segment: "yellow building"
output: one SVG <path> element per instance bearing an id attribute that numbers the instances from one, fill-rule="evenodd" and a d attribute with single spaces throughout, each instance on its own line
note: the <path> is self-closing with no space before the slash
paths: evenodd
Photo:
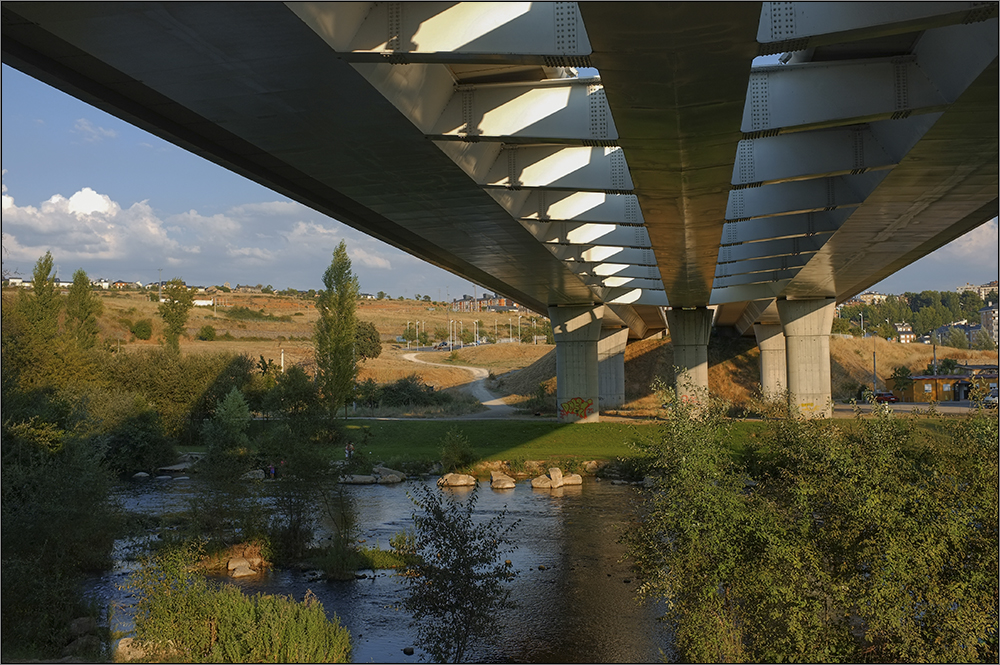
<path id="1" fill-rule="evenodd" d="M 974 376 L 962 375 L 927 375 L 913 376 L 913 385 L 907 389 L 898 392 L 904 402 L 920 402 L 924 403 L 935 402 L 961 401 L 970 399 L 972 390 L 976 387 L 986 389 L 995 388 L 997 384 L 997 374 L 983 374 Z"/>

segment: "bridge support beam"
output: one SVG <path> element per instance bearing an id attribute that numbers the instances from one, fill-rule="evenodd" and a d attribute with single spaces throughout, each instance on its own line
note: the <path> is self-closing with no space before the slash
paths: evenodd
<path id="1" fill-rule="evenodd" d="M 812 300 L 777 300 L 777 307 L 785 338 L 789 406 L 803 418 L 832 418 L 831 379 L 829 340 L 835 309 L 835 300 L 831 298 Z"/>
<path id="2" fill-rule="evenodd" d="M 781 324 L 762 324 L 756 323 L 753 328 L 760 353 L 760 371 L 762 392 L 765 397 L 774 397 L 783 393 L 786 388 L 786 344 Z"/>
<path id="3" fill-rule="evenodd" d="M 624 354 L 629 332 L 627 328 L 613 330 L 606 329 L 601 331 L 597 349 L 598 357 L 599 391 L 600 407 L 604 409 L 621 407 L 625 401 Z"/>
<path id="4" fill-rule="evenodd" d="M 559 422 L 597 422 L 599 418 L 600 399 L 598 349 L 604 310 L 604 305 L 596 307 L 588 306 L 551 306 L 548 311 L 556 344 L 557 409 Z"/>
<path id="5" fill-rule="evenodd" d="M 673 346 L 675 364 L 679 371 L 676 381 L 676 389 L 680 397 L 696 397 L 698 393 L 708 391 L 708 359 L 707 350 L 714 314 L 713 310 L 703 307 L 691 309 L 668 309 L 666 313 L 668 327 Z"/>

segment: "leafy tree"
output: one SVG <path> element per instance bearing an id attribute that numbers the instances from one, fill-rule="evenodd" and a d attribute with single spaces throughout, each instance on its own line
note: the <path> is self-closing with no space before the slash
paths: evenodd
<path id="1" fill-rule="evenodd" d="M 502 612 L 512 606 L 506 584 L 514 575 L 509 560 L 504 560 L 504 555 L 513 550 L 511 535 L 518 522 L 506 524 L 506 509 L 485 522 L 476 524 L 473 518 L 478 492 L 478 486 L 465 502 L 459 496 L 449 496 L 424 487 L 419 497 L 412 500 L 422 512 L 413 516 L 416 532 L 417 562 L 410 567 L 405 580 L 409 588 L 403 605 L 410 612 L 422 646 L 434 662 L 464 662 L 473 640 L 488 640 L 502 632 Z"/>
<path id="2" fill-rule="evenodd" d="M 352 392 L 357 374 L 357 365 L 355 352 L 357 319 L 356 312 L 359 287 L 357 278 L 353 273 L 345 242 L 341 241 L 334 251 L 331 264 L 323 275 L 324 289 L 316 304 L 319 313 L 314 336 L 314 343 L 317 366 L 317 380 L 331 413 L 335 413 L 340 406 L 344 405 Z"/>
<path id="3" fill-rule="evenodd" d="M 412 325 L 407 325 L 403 332 L 401 336 L 405 341 L 410 342 L 415 341 L 417 337 L 416 327 Z"/>
<path id="4" fill-rule="evenodd" d="M 979 329 L 974 336 L 973 348 L 980 350 L 996 350 L 997 346 L 988 332 L 983 329 Z"/>
<path id="5" fill-rule="evenodd" d="M 449 339 L 449 334 L 447 329 L 443 326 L 436 326 L 433 331 L 434 338 L 439 341 L 443 341 Z"/>
<path id="6" fill-rule="evenodd" d="M 87 274 L 84 270 L 80 269 L 73 274 L 73 283 L 70 289 L 66 304 L 67 322 L 70 331 L 81 348 L 88 349 L 93 348 L 97 342 L 98 332 L 97 318 L 103 311 L 103 304 L 99 298 L 94 295 Z"/>
<path id="7" fill-rule="evenodd" d="M 834 318 L 831 332 L 834 334 L 853 334 L 853 329 L 850 324 L 850 320 L 846 318 Z"/>
<path id="8" fill-rule="evenodd" d="M 161 302 L 158 308 L 158 313 L 165 325 L 164 334 L 168 347 L 179 353 L 179 338 L 184 333 L 190 309 L 193 307 L 193 295 L 179 278 L 174 278 L 167 283 L 164 288 L 164 302 Z"/>
<path id="9" fill-rule="evenodd" d="M 355 348 L 358 359 L 364 360 L 377 358 L 381 354 L 382 348 L 380 336 L 374 324 L 366 321 L 358 321 L 357 324 L 355 338 Z"/>
<path id="10" fill-rule="evenodd" d="M 890 377 L 890 380 L 893 384 L 893 390 L 902 392 L 912 387 L 914 381 L 910 369 L 904 366 L 900 366 L 895 369 Z"/>
<path id="11" fill-rule="evenodd" d="M 55 285 L 55 277 L 52 272 L 54 261 L 51 254 L 48 250 L 45 255 L 39 258 L 34 267 L 31 294 L 29 301 L 30 305 L 26 309 L 30 324 L 34 327 L 44 340 L 53 340 L 58 333 L 58 315 L 61 308 L 61 304 Z"/>
<path id="12" fill-rule="evenodd" d="M 204 341 L 214 341 L 216 338 L 216 331 L 214 327 L 210 325 L 204 325 L 199 331 L 197 335 L 197 339 Z"/>
<path id="13" fill-rule="evenodd" d="M 426 346 L 430 344 L 430 339 L 429 334 L 425 331 L 421 331 L 418 335 L 418 341 L 421 346 Z"/>
<path id="14" fill-rule="evenodd" d="M 422 301 L 427 302 L 431 302 L 431 299 L 429 295 L 423 295 L 422 300 Z"/>
<path id="15" fill-rule="evenodd" d="M 958 327 L 950 327 L 942 342 L 943 345 L 955 348 L 965 349 L 969 348 L 969 340 L 964 330 Z"/>
<path id="16" fill-rule="evenodd" d="M 377 300 L 382 300 L 387 298 L 387 294 L 383 291 L 378 291 L 377 295 L 376 296 Z"/>

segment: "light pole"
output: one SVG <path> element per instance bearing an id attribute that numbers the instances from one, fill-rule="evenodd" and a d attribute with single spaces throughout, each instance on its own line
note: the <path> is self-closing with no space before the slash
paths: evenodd
<path id="1" fill-rule="evenodd" d="M 518 342 L 520 345 L 521 341 L 521 320 L 522 316 L 518 314 L 518 334 L 519 332 Z"/>
<path id="2" fill-rule="evenodd" d="M 512 317 L 509 317 L 508 321 L 509 323 L 509 341 L 511 342 L 513 341 L 512 336 Z"/>

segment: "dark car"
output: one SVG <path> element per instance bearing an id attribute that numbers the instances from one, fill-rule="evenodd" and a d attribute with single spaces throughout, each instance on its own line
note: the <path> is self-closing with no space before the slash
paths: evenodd
<path id="1" fill-rule="evenodd" d="M 895 403 L 899 401 L 897 397 L 891 392 L 877 392 L 875 395 L 875 401 L 878 403 Z"/>

